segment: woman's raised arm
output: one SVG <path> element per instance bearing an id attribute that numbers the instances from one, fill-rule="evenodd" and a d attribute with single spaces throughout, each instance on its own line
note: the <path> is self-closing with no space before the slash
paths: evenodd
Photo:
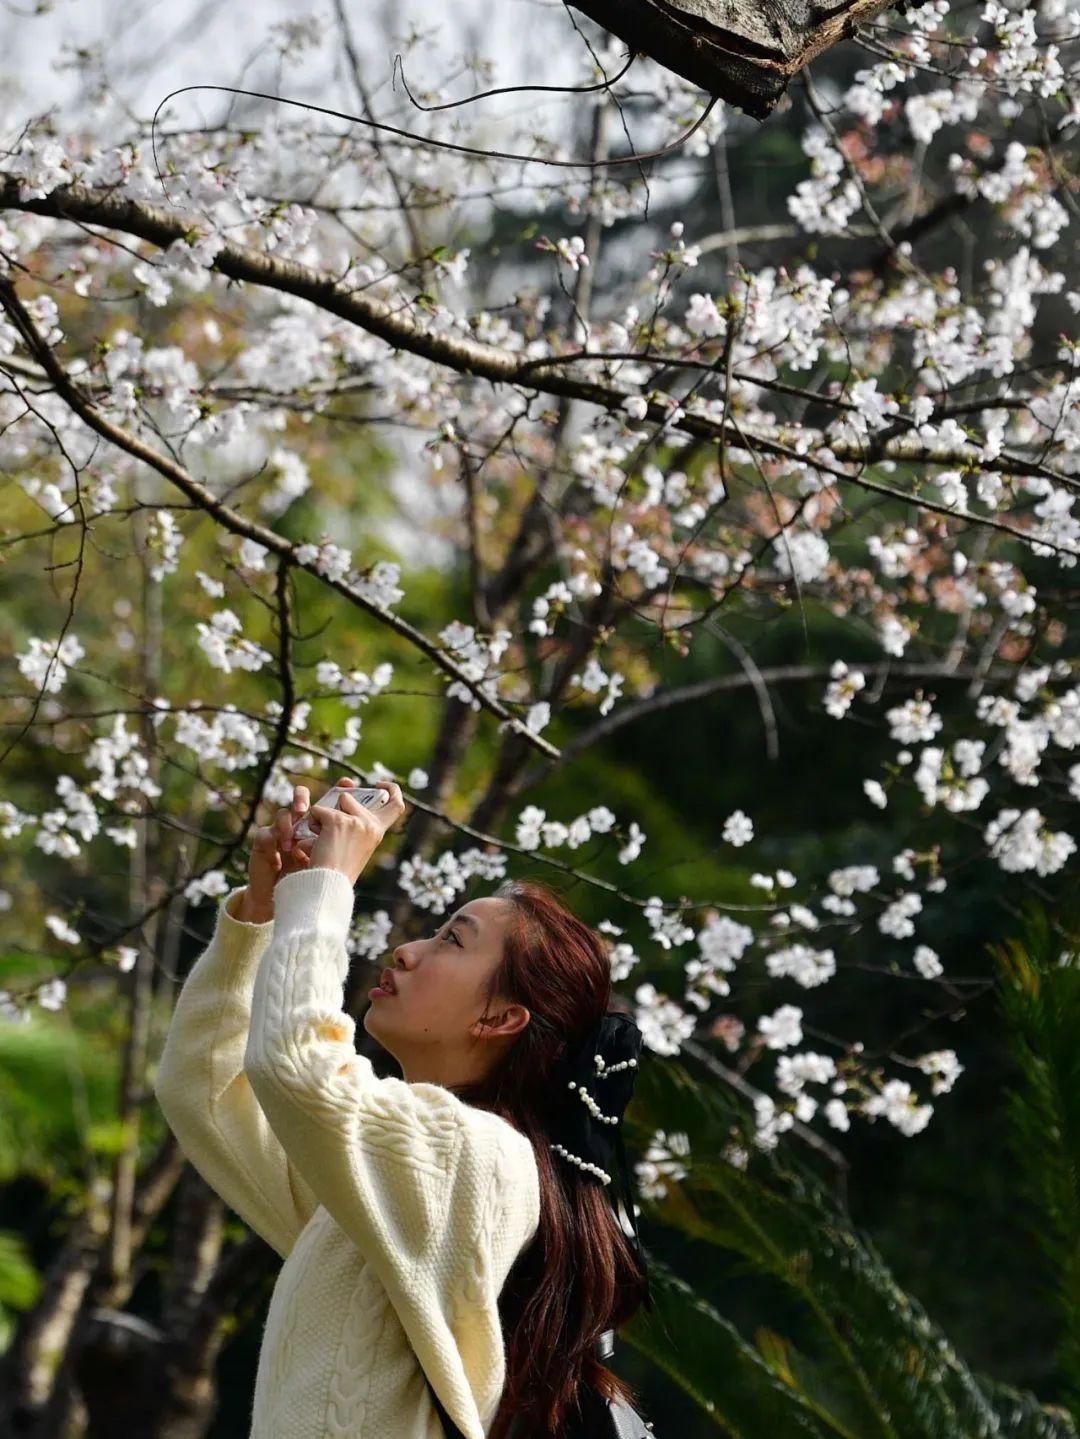
<path id="1" fill-rule="evenodd" d="M 289 1159 L 265 1117 L 244 1071 L 244 1056 L 249 1034 L 253 990 L 260 957 L 273 936 L 274 889 L 282 875 L 308 866 L 308 850 L 289 845 L 295 821 L 310 807 L 307 787 L 295 787 L 292 810 L 280 809 L 273 825 L 258 828 L 253 835 L 247 887 L 230 891 L 220 902 L 213 937 L 187 977 L 175 1007 L 154 1083 L 154 1094 L 184 1153 L 214 1190 L 284 1258 L 317 1206 L 314 1194 Z"/>
<path id="2" fill-rule="evenodd" d="M 270 941 L 275 922 L 245 923 L 232 914 L 246 891 L 236 888 L 220 900 L 213 937 L 190 971 L 175 1007 L 154 1082 L 154 1094 L 184 1153 L 215 1192 L 284 1258 L 319 1203 L 290 1160 L 266 1119 L 244 1071 L 244 1056 L 249 1034 L 253 990 L 260 957 Z"/>

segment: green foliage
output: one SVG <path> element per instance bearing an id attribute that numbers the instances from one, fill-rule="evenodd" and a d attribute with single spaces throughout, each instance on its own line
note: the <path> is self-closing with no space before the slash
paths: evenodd
<path id="1" fill-rule="evenodd" d="M 650 1284 L 656 1308 L 651 1316 L 640 1313 L 620 1331 L 620 1337 L 648 1358 L 697 1404 L 732 1439 L 754 1439 L 757 1434 L 778 1434 L 824 1439 L 834 1432 L 819 1420 L 811 1403 L 782 1380 L 771 1366 L 709 1302 L 659 1260 L 650 1262 Z"/>
<path id="2" fill-rule="evenodd" d="M 972 1371 L 919 1303 L 898 1285 L 875 1247 L 790 1147 L 781 1155 L 753 1150 L 745 1168 L 713 1157 L 729 1137 L 737 1108 L 696 1081 L 683 1066 L 672 1061 L 642 1068 L 641 1106 L 649 1122 L 671 1130 L 662 1117 L 674 1114 L 692 1142 L 687 1177 L 671 1185 L 655 1209 L 660 1222 L 692 1240 L 706 1258 L 694 1271 L 705 1276 L 733 1259 L 738 1272 L 763 1277 L 796 1302 L 787 1324 L 783 1304 L 768 1304 L 769 1326 L 755 1325 L 753 1346 L 704 1298 L 702 1282 L 692 1288 L 657 1261 L 657 1315 L 641 1313 L 621 1332 L 628 1343 L 652 1359 L 735 1439 L 760 1433 L 829 1435 L 839 1439 L 957 1439 L 961 1436 L 1012 1436 L 1016 1439 L 1074 1439 L 1078 1431 L 1070 1415 L 1008 1385 L 988 1381 Z"/>
<path id="3" fill-rule="evenodd" d="M 74 1021 L 65 1013 L 47 1014 L 39 1010 L 26 1022 L 0 1024 L 0 1183 L 20 1174 L 34 1175 L 49 1182 L 84 1173 L 87 1151 L 116 1152 L 109 1127 L 114 1124 L 119 1078 L 119 1049 L 108 1048 L 95 1037 L 93 1028 Z"/>
<path id="4" fill-rule="evenodd" d="M 987 947 L 996 965 L 998 999 L 1006 1020 L 1010 1051 L 1017 1068 L 1017 1081 L 1006 1097 L 1010 1147 L 1023 1200 L 1016 1209 L 1046 1260 L 1045 1270 L 1035 1279 L 1057 1311 L 1062 1328 L 1058 1356 L 1064 1395 L 1073 1412 L 1080 1412 L 1080 1049 L 1075 1041 L 1080 1023 L 1080 903 L 1070 903 L 1058 917 L 1032 901 L 1025 908 L 1020 935 Z"/>
<path id="5" fill-rule="evenodd" d="M 41 1282 L 30 1258 L 23 1237 L 16 1231 L 0 1230 L 0 1354 L 8 1347 L 14 1325 L 14 1311 L 27 1310 L 38 1298 L 41 1291 Z"/>

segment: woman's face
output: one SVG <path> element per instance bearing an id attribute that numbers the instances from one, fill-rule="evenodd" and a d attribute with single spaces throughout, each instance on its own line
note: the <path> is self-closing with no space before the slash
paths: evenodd
<path id="1" fill-rule="evenodd" d="M 390 965 L 397 991 L 392 995 L 374 995 L 363 1017 L 364 1028 L 400 1063 L 405 1081 L 457 1084 L 482 1077 L 528 1022 L 530 1013 L 524 1006 L 496 999 L 487 1010 L 488 1024 L 477 1023 L 485 1015 L 484 990 L 502 957 L 504 939 L 512 917 L 511 902 L 495 896 L 470 900 L 442 919 L 428 936 L 395 947 Z"/>

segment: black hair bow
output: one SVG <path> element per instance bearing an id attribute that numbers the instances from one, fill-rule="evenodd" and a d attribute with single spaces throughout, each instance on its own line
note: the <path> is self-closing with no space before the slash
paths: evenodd
<path id="1" fill-rule="evenodd" d="M 564 1054 L 556 1068 L 548 1114 L 547 1130 L 552 1149 L 588 1177 L 606 1185 L 613 1182 L 616 1163 L 621 1171 L 621 1198 L 632 1232 L 629 1238 L 645 1282 L 644 1308 L 652 1310 L 646 1254 L 639 1235 L 621 1123 L 634 1088 L 644 1037 L 634 1018 L 624 1013 L 608 1013 L 575 1047 Z"/>

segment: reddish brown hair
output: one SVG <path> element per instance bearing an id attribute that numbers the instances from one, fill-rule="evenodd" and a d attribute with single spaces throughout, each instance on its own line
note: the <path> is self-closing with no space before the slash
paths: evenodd
<path id="1" fill-rule="evenodd" d="M 551 887 L 537 880 L 510 880 L 493 893 L 514 907 L 502 958 L 487 986 L 486 1005 L 500 996 L 529 1008 L 531 1020 L 483 1080 L 453 1089 L 465 1101 L 499 1114 L 532 1140 L 539 1172 L 541 1201 L 539 1232 L 512 1268 L 498 1302 L 507 1352 L 507 1381 L 489 1439 L 501 1439 L 513 1417 L 522 1435 L 551 1436 L 573 1415 L 581 1385 L 587 1381 L 608 1399 L 621 1395 L 636 1404 L 636 1391 L 595 1357 L 592 1345 L 603 1330 L 622 1326 L 644 1302 L 644 1280 L 606 1187 L 600 1185 L 554 1154 L 541 1122 L 554 1068 L 568 1047 L 575 1047 L 606 1013 L 628 1008 L 614 1000 L 608 947 L 600 935 L 573 914 Z"/>

